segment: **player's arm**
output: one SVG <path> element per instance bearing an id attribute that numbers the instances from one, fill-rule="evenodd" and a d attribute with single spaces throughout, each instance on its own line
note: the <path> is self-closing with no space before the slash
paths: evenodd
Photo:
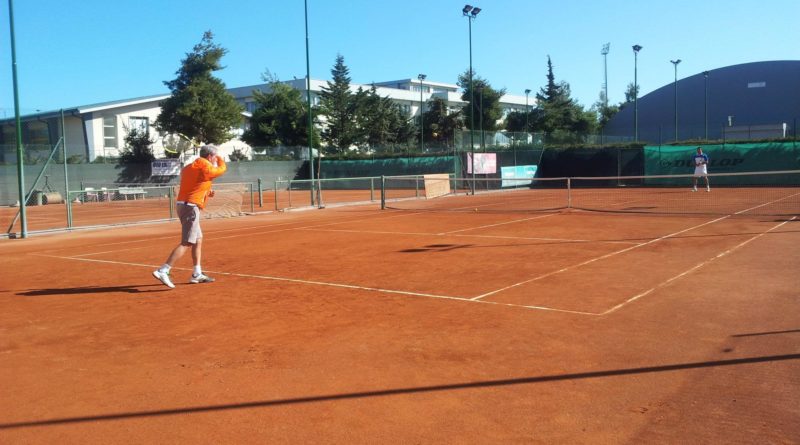
<path id="1" fill-rule="evenodd" d="M 222 175 L 226 172 L 227 168 L 226 164 L 223 157 L 219 156 L 215 156 L 209 160 L 210 162 L 204 166 L 203 172 L 206 180 L 212 180 Z M 214 166 L 215 162 L 218 165 Z"/>

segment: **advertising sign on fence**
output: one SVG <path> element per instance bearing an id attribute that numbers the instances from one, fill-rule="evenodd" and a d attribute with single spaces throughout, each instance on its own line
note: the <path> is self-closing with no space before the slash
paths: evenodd
<path id="1" fill-rule="evenodd" d="M 512 187 L 528 185 L 532 184 L 532 180 L 535 176 L 538 166 L 536 165 L 523 165 L 519 166 L 501 167 L 502 187 Z"/>
<path id="2" fill-rule="evenodd" d="M 179 176 L 180 174 L 182 165 L 180 159 L 165 159 L 163 160 L 158 160 L 152 161 L 151 166 L 151 176 Z"/>
<path id="3" fill-rule="evenodd" d="M 496 153 L 475 153 L 475 174 L 493 174 L 497 173 L 497 157 Z M 472 174 L 472 153 L 467 153 L 467 174 Z"/>

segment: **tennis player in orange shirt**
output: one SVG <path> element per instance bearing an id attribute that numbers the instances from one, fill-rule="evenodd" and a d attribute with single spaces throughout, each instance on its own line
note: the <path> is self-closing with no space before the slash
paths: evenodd
<path id="1" fill-rule="evenodd" d="M 170 271 L 173 265 L 185 254 L 187 250 L 191 249 L 193 262 L 193 271 L 190 283 L 196 284 L 214 282 L 213 278 L 202 273 L 201 262 L 202 242 L 203 236 L 200 226 L 200 210 L 204 209 L 208 198 L 215 196 L 212 187 L 212 181 L 225 173 L 227 168 L 223 158 L 218 155 L 218 148 L 213 145 L 205 145 L 200 148 L 199 158 L 182 169 L 180 179 L 180 188 L 177 201 L 177 211 L 182 227 L 180 244 L 172 251 L 165 263 L 160 268 L 153 272 L 153 276 L 165 285 L 171 288 L 175 286 L 170 277 Z"/>

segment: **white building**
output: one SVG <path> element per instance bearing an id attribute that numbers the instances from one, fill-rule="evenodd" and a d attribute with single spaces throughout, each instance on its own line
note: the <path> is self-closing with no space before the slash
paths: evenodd
<path id="1" fill-rule="evenodd" d="M 170 95 L 158 95 L 68 108 L 63 110 L 68 156 L 80 156 L 92 161 L 99 157 L 118 157 L 124 144 L 124 138 L 131 128 L 146 129 L 154 140 L 153 149 L 157 157 L 163 156 L 165 147 L 171 135 L 159 134 L 152 126 L 160 112 L 159 103 Z M 433 98 L 441 98 L 446 102 L 448 109 L 454 111 L 462 108 L 464 104 L 458 85 L 415 79 L 401 80 L 375 83 L 377 94 L 392 99 L 411 117 L 419 116 L 420 106 Z M 61 136 L 61 110 L 22 116 L 23 137 L 26 147 L 52 147 Z M 249 153 L 251 148 L 239 138 L 244 130 L 248 118 L 257 105 L 253 97 L 254 89 L 266 92 L 270 89 L 266 83 L 234 88 L 228 90 L 245 109 L 243 126 L 233 131 L 236 137 L 221 146 L 222 152 L 229 155 L 234 148 Z M 16 156 L 12 148 L 15 143 L 15 119 L 0 120 L 0 162 L 15 162 Z M 512 111 L 525 111 L 526 96 L 507 95 L 501 96 L 500 103 L 504 117 Z M 326 81 L 311 79 L 311 105 L 319 106 L 319 93 L 328 85 Z M 305 98 L 306 86 L 305 79 L 296 79 L 284 82 L 302 92 Z M 373 85 L 350 84 L 354 92 L 360 87 L 368 91 Z"/>

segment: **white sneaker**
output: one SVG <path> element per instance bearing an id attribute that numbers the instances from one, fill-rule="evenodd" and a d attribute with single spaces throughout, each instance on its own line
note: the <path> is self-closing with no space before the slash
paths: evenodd
<path id="1" fill-rule="evenodd" d="M 202 273 L 196 275 L 193 274 L 190 280 L 190 283 L 194 284 L 205 283 L 211 283 L 215 281 L 215 279 L 206 275 Z"/>
<path id="2" fill-rule="evenodd" d="M 152 274 L 155 278 L 165 285 L 170 288 L 175 288 L 175 286 L 172 282 L 169 275 L 169 272 L 161 272 L 160 270 L 156 270 L 152 272 Z"/>
<path id="3" fill-rule="evenodd" d="M 706 191 L 709 192 L 710 192 L 710 187 L 707 187 Z"/>
<path id="4" fill-rule="evenodd" d="M 694 192 L 698 191 L 697 190 L 696 186 L 695 188 L 694 186 L 692 190 L 690 191 Z"/>

